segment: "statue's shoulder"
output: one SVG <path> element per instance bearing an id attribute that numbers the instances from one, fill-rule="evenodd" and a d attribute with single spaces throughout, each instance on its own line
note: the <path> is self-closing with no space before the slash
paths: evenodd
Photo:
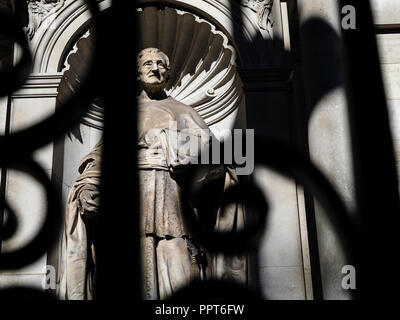
<path id="1" fill-rule="evenodd" d="M 194 122 L 198 124 L 200 127 L 204 128 L 208 128 L 204 120 L 198 112 L 191 106 L 180 102 L 171 97 L 169 97 L 170 105 L 171 105 L 176 118 L 186 118 L 188 117 L 194 120 Z"/>
<path id="2" fill-rule="evenodd" d="M 192 107 L 181 102 L 172 97 L 169 96 L 166 100 L 171 104 L 174 105 L 184 108 L 192 108 Z"/>
<path id="3" fill-rule="evenodd" d="M 181 113 L 196 114 L 197 116 L 197 111 L 191 106 L 183 103 L 171 97 L 168 97 L 167 99 L 170 106 Z"/>
<path id="4" fill-rule="evenodd" d="M 85 156 L 81 161 L 79 166 L 78 171 L 81 174 L 85 171 L 89 164 L 91 163 L 99 169 L 102 157 L 103 139 L 101 139 L 96 146 L 92 149 L 90 153 Z"/>

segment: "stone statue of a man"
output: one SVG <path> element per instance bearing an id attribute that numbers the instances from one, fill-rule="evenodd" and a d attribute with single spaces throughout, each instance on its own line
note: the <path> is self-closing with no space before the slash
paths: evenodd
<path id="1" fill-rule="evenodd" d="M 138 155 L 140 198 L 142 225 L 142 251 L 144 255 L 144 270 L 145 298 L 157 298 L 157 290 L 161 299 L 165 298 L 192 280 L 200 277 L 205 270 L 204 261 L 201 250 L 192 240 L 184 223 L 181 211 L 183 207 L 179 183 L 179 175 L 184 174 L 186 159 L 174 159 L 173 155 L 179 154 L 179 147 L 171 137 L 177 131 L 189 130 L 193 135 L 198 134 L 201 144 L 207 144 L 211 136 L 207 125 L 198 113 L 192 108 L 179 102 L 171 97 L 167 97 L 164 90 L 170 70 L 169 58 L 160 50 L 153 48 L 147 48 L 140 52 L 137 58 L 138 76 L 141 89 L 138 102 L 138 142 L 139 148 Z"/>
<path id="2" fill-rule="evenodd" d="M 211 276 L 235 278 L 245 282 L 246 265 L 244 257 L 227 261 L 216 257 L 210 259 L 189 233 L 183 219 L 182 210 L 183 206 L 179 179 L 184 175 L 191 157 L 200 155 L 182 151 L 174 136 L 177 132 L 184 131 L 195 137 L 200 147 L 210 142 L 213 137 L 203 119 L 192 107 L 185 105 L 166 95 L 165 88 L 170 70 L 170 62 L 166 54 L 155 48 L 146 48 L 137 55 L 137 67 L 140 92 L 138 99 L 138 158 L 141 226 L 141 246 L 142 250 L 144 299 L 165 299 L 193 280 Z M 82 162 L 80 168 L 81 173 L 69 194 L 66 213 L 66 223 L 61 262 L 61 278 L 60 295 L 62 299 L 94 299 L 95 248 L 90 237 L 93 227 L 90 220 L 97 215 L 98 195 L 98 187 L 100 175 L 100 151 L 102 146 L 101 141 Z M 206 171 L 200 180 L 222 179 L 222 186 L 230 183 L 224 166 L 220 165 Z M 215 222 L 216 228 L 231 230 L 232 223 L 224 219 Z M 234 218 L 236 224 L 243 224 L 243 216 Z M 236 216 L 239 211 L 235 208 Z"/>

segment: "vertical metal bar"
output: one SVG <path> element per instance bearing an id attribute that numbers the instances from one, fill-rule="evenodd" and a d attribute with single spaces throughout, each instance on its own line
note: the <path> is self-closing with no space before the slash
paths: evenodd
<path id="1" fill-rule="evenodd" d="M 137 145 L 136 118 L 136 80 L 135 73 L 136 67 L 135 16 L 135 5 L 134 1 L 114 0 L 109 14 L 103 17 L 99 27 L 101 38 L 99 45 L 99 55 L 103 65 L 101 78 L 105 80 L 100 84 L 105 96 L 104 147 L 102 169 L 102 200 L 99 225 L 98 244 L 97 299 L 103 301 L 110 301 L 129 302 L 141 298 L 141 281 L 139 231 L 139 222 L 136 149 Z"/>
<path id="2" fill-rule="evenodd" d="M 0 254 L 2 250 L 2 241 L 1 234 L 2 234 L 1 230 L 4 224 L 5 208 L 4 203 L 5 205 L 6 197 L 6 188 L 7 174 L 8 170 L 6 167 L 2 167 L 1 170 L 0 192 L 0 201 L 2 204 L 0 208 Z M 11 103 L 11 98 L 9 97 L 8 96 L 7 107 L 6 119 L 5 136 L 9 135 L 10 125 Z"/>
<path id="3" fill-rule="evenodd" d="M 6 189 L 7 173 L 8 169 L 6 167 L 2 167 L 1 170 L 0 193 L 0 203 L 3 203 L 0 207 L 0 254 L 2 250 L 2 242 L 1 233 L 2 235 L 1 229 L 3 228 L 4 222 L 5 209 L 6 193 Z M 11 105 L 12 99 L 11 101 L 11 96 L 10 94 L 7 98 L 7 107 L 5 120 L 6 124 L 5 125 L 4 136 L 8 136 L 10 132 Z M 13 45 L 10 51 L 10 57 L 14 57 L 14 47 Z M 12 65 L 12 60 L 11 58 L 8 64 Z"/>
<path id="4" fill-rule="evenodd" d="M 304 78 L 305 80 L 304 68 L 306 63 L 302 57 L 302 47 L 303 43 L 301 38 L 299 17 L 297 1 L 292 1 L 287 3 L 288 7 L 288 12 L 292 12 L 290 23 L 290 35 L 291 41 L 290 45 L 291 49 L 293 66 L 293 82 L 292 95 L 289 95 L 290 102 L 293 107 L 292 114 L 292 122 L 293 132 L 292 137 L 294 144 L 306 159 L 310 161 L 310 153 L 308 141 L 308 127 L 309 111 L 312 106 L 307 105 L 305 94 L 305 87 Z M 318 245 L 317 228 L 314 204 L 315 199 L 309 190 L 304 189 L 304 201 L 307 230 L 307 236 L 309 251 L 312 287 L 312 295 L 314 300 L 323 300 L 323 294 L 321 270 L 320 258 Z"/>
<path id="5" fill-rule="evenodd" d="M 345 57 L 346 86 L 351 128 L 356 195 L 356 201 L 359 213 L 359 227 L 360 233 L 358 239 L 359 264 L 356 269 L 357 273 L 357 290 L 360 298 L 369 298 L 373 297 L 390 298 L 388 290 L 390 286 L 396 287 L 400 284 L 398 268 L 389 259 L 398 251 L 398 234 L 400 209 L 399 202 L 398 184 L 392 138 L 389 125 L 389 118 L 386 103 L 371 9 L 369 1 L 339 0 L 339 8 L 340 12 L 344 6 L 349 5 L 355 7 L 356 29 L 342 29 Z M 386 280 L 372 278 L 378 273 L 384 273 Z"/>

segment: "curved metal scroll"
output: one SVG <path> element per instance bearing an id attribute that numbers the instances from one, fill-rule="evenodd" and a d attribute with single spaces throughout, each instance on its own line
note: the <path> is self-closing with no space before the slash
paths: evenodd
<path id="1" fill-rule="evenodd" d="M 85 101 L 90 101 L 93 94 L 94 61 L 89 66 L 88 76 L 76 94 L 63 104 L 58 112 L 39 123 L 21 131 L 0 136 L 0 150 L 2 150 L 0 158 L 0 167 L 22 171 L 30 175 L 44 187 L 47 197 L 47 209 L 44 223 L 42 227 L 33 239 L 23 247 L 14 251 L 0 254 L 0 270 L 15 269 L 28 265 L 40 258 L 58 239 L 62 218 L 59 196 L 52 185 L 45 171 L 32 158 L 32 152 L 60 137 L 68 131 L 87 111 L 85 106 L 90 105 Z M 31 55 L 24 32 L 16 17 L 4 12 L 0 12 L 0 32 L 7 37 L 15 41 L 22 48 L 22 54 L 17 66 L 0 71 L 0 96 L 8 95 L 20 88 L 28 76 L 31 69 Z M 6 209 L 8 213 L 7 223 L 0 230 L 0 239 L 10 238 L 15 232 L 17 228 L 17 221 L 14 212 L 7 203 L 1 203 L 2 208 Z M 40 298 L 46 296 L 35 290 L 26 288 L 0 290 L 0 296 L 5 297 L 10 293 L 15 296 Z M 87 0 L 86 2 L 91 13 L 95 30 L 99 10 L 95 0 Z"/>
<path id="2" fill-rule="evenodd" d="M 353 249 L 357 248 L 356 231 L 347 209 L 340 197 L 324 175 L 313 164 L 291 148 L 270 139 L 255 139 L 255 161 L 256 165 L 266 166 L 287 177 L 292 178 L 305 187 L 305 189 L 313 194 L 327 212 L 328 218 L 333 226 L 345 251 L 347 261 L 354 265 L 358 263 L 357 252 Z M 249 184 L 245 185 L 241 184 L 231 187 L 226 192 L 225 204 L 237 202 L 239 200 L 243 205 L 252 207 L 251 213 L 253 222 L 243 230 L 237 232 L 221 233 L 206 228 L 198 222 L 198 216 L 207 215 L 207 212 L 198 212 L 194 215 L 189 199 L 193 196 L 190 191 L 195 183 L 196 172 L 194 172 L 183 187 L 185 204 L 184 212 L 187 225 L 193 234 L 205 248 L 213 252 L 228 254 L 239 254 L 252 251 L 258 247 L 260 238 L 266 229 L 266 218 L 268 207 L 261 192 L 256 185 Z M 215 291 L 209 290 L 215 284 L 215 280 L 203 284 L 195 283 L 190 285 L 178 293 L 172 299 L 184 300 L 188 297 L 197 298 L 228 298 L 222 294 L 218 296 Z M 222 281 L 221 286 L 225 287 L 230 296 L 246 300 L 250 297 L 257 297 L 256 293 L 234 284 Z M 268 154 L 256 150 L 269 150 Z"/>
<path id="3" fill-rule="evenodd" d="M 60 137 L 73 127 L 76 122 L 86 114 L 90 101 L 96 96 L 96 90 L 93 84 L 97 82 L 95 70 L 96 58 L 92 61 L 88 62 L 88 70 L 86 79 L 83 79 L 81 85 L 73 95 L 59 107 L 57 112 L 39 123 L 30 127 L 7 136 L 0 136 L 0 150 L 6 150 L 2 156 L 3 160 L 8 159 L 11 163 L 12 159 L 23 158 L 23 155 L 28 154 L 50 143 L 54 140 Z M 12 70 L 3 71 L 0 75 L 1 86 L 0 93 L 7 94 L 11 93 L 21 86 L 28 75 L 31 68 L 30 55 L 26 39 L 21 28 L 18 24 L 17 19 L 8 15 L 2 14 L 0 26 L 4 30 L 20 44 L 23 50 L 22 58 L 18 65 Z M 96 1 L 92 0 L 86 0 L 90 12 L 92 17 L 94 33 L 96 31 L 96 24 L 99 12 Z M 95 53 L 97 44 L 95 40 Z"/>

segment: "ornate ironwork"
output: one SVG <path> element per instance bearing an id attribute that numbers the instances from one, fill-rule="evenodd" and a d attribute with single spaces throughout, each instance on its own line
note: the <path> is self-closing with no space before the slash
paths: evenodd
<path id="1" fill-rule="evenodd" d="M 89 66 L 87 76 L 75 94 L 62 104 L 54 115 L 26 129 L 0 137 L 0 166 L 21 170 L 33 176 L 43 185 L 47 193 L 47 215 L 42 229 L 32 241 L 19 251 L 0 254 L 0 269 L 18 268 L 36 260 L 56 241 L 61 219 L 59 198 L 42 168 L 31 159 L 33 152 L 67 133 L 86 113 L 91 102 L 101 91 L 105 98 L 104 150 L 102 201 L 99 226 L 98 299 L 131 301 L 132 296 L 124 296 L 122 289 L 128 285 L 135 299 L 140 299 L 139 228 L 139 219 L 127 213 L 125 203 L 121 199 L 134 199 L 137 208 L 137 184 L 133 184 L 130 189 L 116 190 L 115 186 L 128 176 L 137 181 L 136 172 L 125 172 L 122 178 L 110 170 L 120 165 L 114 157 L 121 144 L 134 144 L 136 128 L 135 101 L 119 92 L 133 92 L 127 88 L 130 84 L 123 84 L 118 79 L 118 68 L 135 70 L 134 52 L 127 47 L 126 37 L 120 31 L 130 29 L 135 10 L 134 5 L 124 1 L 114 1 L 109 15 L 101 16 L 95 0 L 85 0 L 91 12 L 97 54 Z M 364 241 L 370 245 L 369 237 L 373 234 L 384 235 L 383 228 L 388 228 L 390 234 L 382 239 L 377 238 L 373 247 L 377 252 L 383 248 L 385 255 L 389 253 L 398 223 L 399 204 L 392 146 L 375 42 L 373 37 L 372 22 L 368 1 L 357 3 L 359 30 L 343 32 L 348 55 L 348 94 L 353 122 L 354 151 L 360 216 L 360 225 L 354 226 L 343 202 L 323 174 L 308 160 L 290 148 L 276 142 L 258 139 L 255 146 L 257 164 L 269 167 L 284 175 L 295 179 L 317 198 L 324 207 L 346 249 L 347 259 L 362 270 L 359 293 L 362 298 L 370 293 L 367 276 L 371 269 L 367 257 L 370 253 L 364 248 Z M 226 191 L 224 201 L 228 203 L 239 196 L 245 206 L 252 207 L 251 214 L 256 222 L 247 226 L 241 233 L 221 234 L 200 227 L 197 220 L 191 216 L 186 217 L 188 224 L 204 245 L 211 250 L 232 254 L 246 252 L 256 245 L 265 227 L 267 203 L 255 185 L 243 184 Z M 20 62 L 10 70 L 3 70 L 0 74 L 0 95 L 8 95 L 21 87 L 30 70 L 30 55 L 25 36 L 16 18 L 0 11 L 0 31 L 19 43 L 23 52 Z M 233 284 L 214 282 L 194 283 L 172 298 L 181 298 L 190 295 L 191 299 L 220 298 L 228 292 L 230 297 L 243 298 L 255 297 L 255 293 Z M 125 255 L 133 255 L 135 263 L 130 265 L 132 280 L 120 282 L 116 281 L 119 268 L 128 269 L 124 259 Z M 0 231 L 1 238 L 10 237 L 15 229 L 14 211 L 5 203 L 1 205 L 8 210 L 9 221 Z M 361 49 L 363 54 L 371 58 L 369 69 L 371 76 L 365 81 L 356 62 Z M 136 165 L 136 149 L 124 155 L 124 160 Z M 389 222 L 375 215 L 382 210 L 392 213 Z M 125 107 L 123 120 L 112 106 L 117 104 Z M 187 178 L 186 199 L 194 192 L 191 188 L 191 177 Z M 371 149 L 379 154 L 379 161 L 370 161 Z M 364 98 L 364 91 L 375 92 L 371 102 Z M 120 50 L 118 58 L 110 59 L 114 54 L 112 49 L 117 46 Z M 21 297 L 32 294 L 31 290 L 18 290 Z M 365 84 L 365 88 L 358 87 L 361 80 Z M 390 184 L 384 189 L 379 188 L 384 184 Z M 268 155 L 259 152 L 268 149 Z M 108 61 L 114 61 L 115 65 L 110 66 Z M 376 222 L 380 229 L 374 231 Z M 372 123 L 375 129 L 371 132 Z M 380 288 L 376 284 L 373 289 Z"/>

